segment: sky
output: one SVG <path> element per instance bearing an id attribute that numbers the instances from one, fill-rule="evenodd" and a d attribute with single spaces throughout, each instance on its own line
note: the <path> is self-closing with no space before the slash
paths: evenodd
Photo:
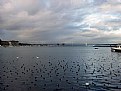
<path id="1" fill-rule="evenodd" d="M 0 0 L 0 38 L 3 40 L 19 40 L 20 42 L 39 43 L 121 43 L 121 0 Z"/>

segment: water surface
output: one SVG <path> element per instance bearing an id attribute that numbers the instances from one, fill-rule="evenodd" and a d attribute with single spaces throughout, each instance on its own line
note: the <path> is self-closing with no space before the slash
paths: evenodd
<path id="1" fill-rule="evenodd" d="M 6 48 L 0 47 L 0 91 L 120 91 L 121 89 L 121 53 L 111 52 L 110 48 L 103 48 L 95 49 L 92 47 L 8 47 Z"/>

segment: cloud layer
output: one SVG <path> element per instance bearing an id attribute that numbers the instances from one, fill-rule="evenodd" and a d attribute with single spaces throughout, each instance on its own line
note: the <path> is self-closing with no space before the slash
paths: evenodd
<path id="1" fill-rule="evenodd" d="M 19 40 L 22 42 L 29 42 L 50 43 L 66 42 L 87 43 L 116 43 L 121 42 L 121 0 L 0 0 L 0 38 L 7 40 L 11 40 L 16 39 L 14 40 Z"/>

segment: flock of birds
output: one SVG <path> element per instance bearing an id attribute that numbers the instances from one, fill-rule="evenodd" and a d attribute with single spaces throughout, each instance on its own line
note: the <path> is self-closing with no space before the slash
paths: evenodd
<path id="1" fill-rule="evenodd" d="M 121 61 L 120 54 L 115 53 L 107 55 L 100 53 L 97 54 L 96 50 L 95 52 L 87 56 L 88 55 L 66 56 L 55 56 L 57 57 L 51 56 L 31 56 L 33 57 L 20 56 L 14 57 L 10 59 L 4 58 L 5 59 L 0 59 L 0 91 L 100 91 L 98 90 L 105 91 L 120 91 L 121 89 Z"/>

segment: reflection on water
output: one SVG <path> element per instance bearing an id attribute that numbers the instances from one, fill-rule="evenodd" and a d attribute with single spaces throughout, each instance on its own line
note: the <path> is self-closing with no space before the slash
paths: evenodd
<path id="1" fill-rule="evenodd" d="M 100 48 L 96 50 L 92 47 L 22 47 L 2 48 L 1 46 L 0 51 L 0 91 L 112 91 L 120 91 L 121 87 L 121 53 L 117 53 L 113 52 L 110 51 L 110 48 Z"/>

